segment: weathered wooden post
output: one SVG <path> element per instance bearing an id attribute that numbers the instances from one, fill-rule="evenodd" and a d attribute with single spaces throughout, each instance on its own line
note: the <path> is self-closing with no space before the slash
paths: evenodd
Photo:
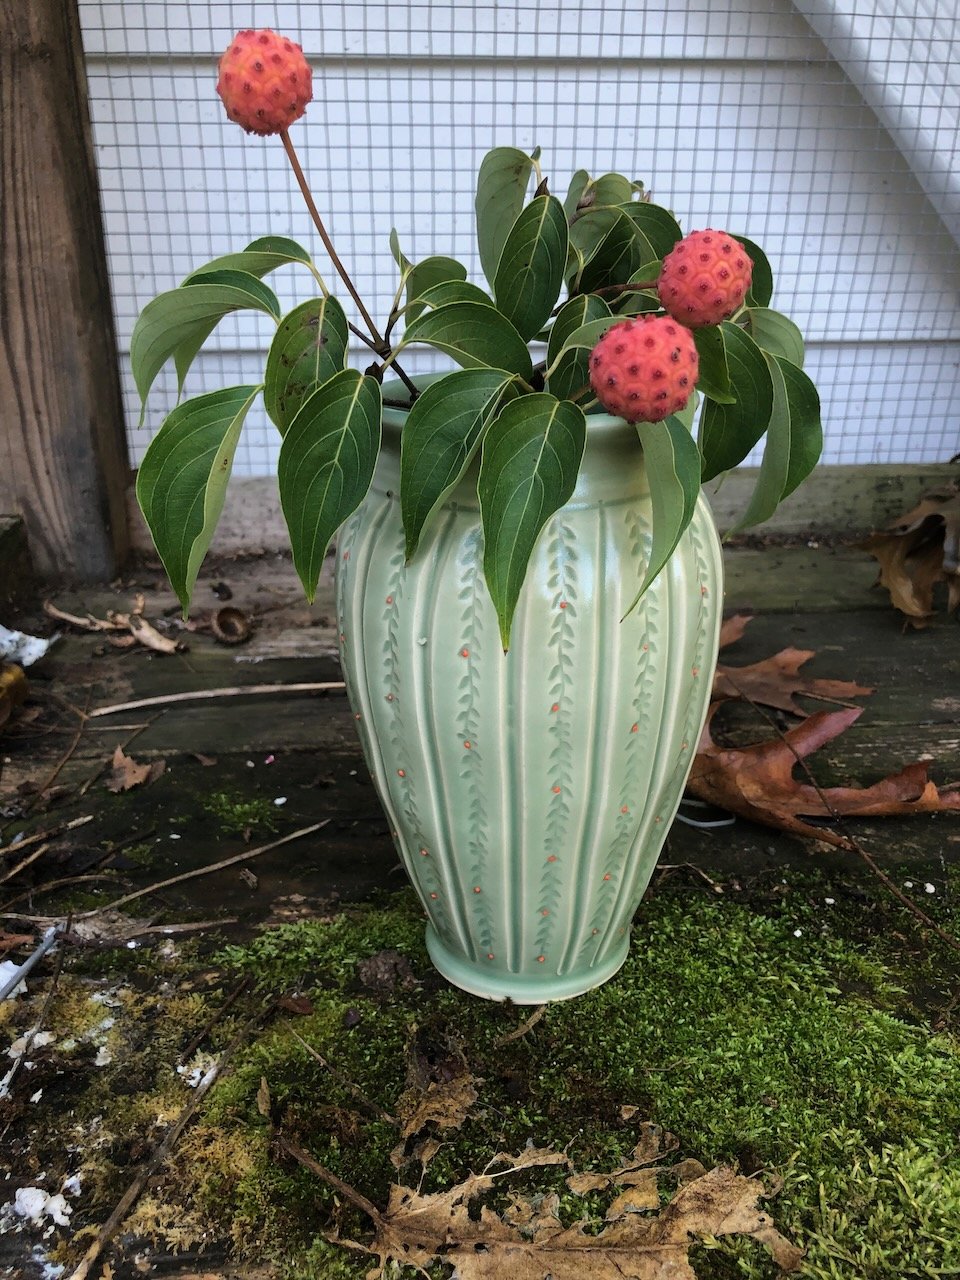
<path id="1" fill-rule="evenodd" d="M 34 564 L 45 575 L 91 580 L 113 576 L 128 547 L 124 495 L 129 476 L 118 369 L 76 0 L 0 0 L 0 511 L 22 515 Z"/>

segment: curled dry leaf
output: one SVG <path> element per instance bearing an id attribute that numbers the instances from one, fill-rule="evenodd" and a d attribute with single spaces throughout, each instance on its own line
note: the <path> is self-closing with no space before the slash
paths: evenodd
<path id="1" fill-rule="evenodd" d="M 224 606 L 212 613 L 210 619 L 210 629 L 216 640 L 225 645 L 238 645 L 248 641 L 252 633 L 251 621 L 245 613 L 233 606 Z"/>
<path id="2" fill-rule="evenodd" d="M 139 763 L 125 753 L 119 745 L 114 752 L 111 764 L 111 773 L 105 785 L 108 790 L 115 793 L 120 793 L 141 785 L 147 785 L 153 782 L 165 772 L 165 760 L 159 760 L 146 764 Z"/>
<path id="3" fill-rule="evenodd" d="M 889 591 L 892 604 L 906 616 L 914 628 L 926 627 L 934 613 L 934 587 L 941 582 L 946 583 L 948 592 L 947 610 L 954 613 L 960 606 L 960 481 L 953 484 L 926 494 L 917 506 L 890 524 L 886 530 L 875 532 L 859 545 L 870 552 L 880 563 L 879 583 Z"/>
<path id="4" fill-rule="evenodd" d="M 783 1270 L 796 1270 L 803 1254 L 778 1231 L 758 1203 L 766 1193 L 762 1184 L 720 1166 L 681 1186 L 659 1214 L 644 1212 L 635 1195 L 615 1201 L 601 1231 L 590 1235 L 582 1221 L 565 1228 L 559 1218 L 559 1200 L 555 1193 L 529 1197 L 517 1194 L 502 1215 L 483 1204 L 477 1216 L 469 1206 L 504 1177 L 536 1167 L 570 1165 L 567 1156 L 549 1149 L 531 1148 L 514 1157 L 499 1153 L 481 1174 L 472 1174 L 449 1190 L 425 1195 L 404 1186 L 393 1185 L 386 1210 L 379 1210 L 308 1157 L 286 1145 L 286 1150 L 329 1181 L 372 1218 L 376 1233 L 371 1245 L 357 1245 L 377 1257 L 379 1265 L 369 1273 L 368 1280 L 380 1280 L 395 1262 L 424 1269 L 441 1262 L 451 1265 L 459 1280 L 665 1280 L 697 1280 L 687 1255 L 696 1240 L 727 1235 L 748 1235 L 762 1243 Z"/>
<path id="5" fill-rule="evenodd" d="M 951 810 L 960 813 L 960 784 L 939 789 L 929 780 L 926 765 L 918 761 L 868 787 L 838 787 L 820 788 L 795 780 L 794 769 L 801 761 L 848 729 L 862 713 L 861 707 L 814 714 L 779 738 L 741 748 L 717 746 L 711 735 L 711 722 L 720 703 L 712 704 L 687 786 L 697 798 L 763 825 L 817 839 L 844 848 L 852 847 L 846 836 L 803 820 L 812 816 L 825 819 L 838 816 L 886 816 Z"/>

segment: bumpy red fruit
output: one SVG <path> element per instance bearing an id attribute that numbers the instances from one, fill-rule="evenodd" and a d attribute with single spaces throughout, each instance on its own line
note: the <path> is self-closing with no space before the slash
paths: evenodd
<path id="1" fill-rule="evenodd" d="M 695 328 L 718 323 L 734 314 L 743 302 L 751 282 L 753 263 L 741 244 L 724 231 L 705 230 L 688 233 L 665 257 L 657 288 L 660 301 L 667 312 L 682 323 Z"/>
<path id="2" fill-rule="evenodd" d="M 299 45 L 269 29 L 239 31 L 220 59 L 217 91 L 223 100 L 228 116 L 249 132 L 264 136 L 284 131 L 303 114 L 312 97 L 312 73 Z"/>
<path id="3" fill-rule="evenodd" d="M 593 349 L 589 358 L 590 382 L 601 405 L 610 413 L 632 423 L 639 421 L 656 422 L 684 408 L 694 388 L 698 374 L 698 355 L 690 330 L 671 318 L 647 315 L 623 321 L 609 329 Z"/>

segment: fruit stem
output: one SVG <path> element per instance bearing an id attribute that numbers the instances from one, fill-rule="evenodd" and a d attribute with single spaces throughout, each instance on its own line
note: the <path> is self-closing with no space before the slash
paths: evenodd
<path id="1" fill-rule="evenodd" d="M 384 345 L 383 340 L 358 293 L 350 276 L 339 257 L 327 232 L 313 198 L 287 130 L 282 129 L 280 135 L 284 148 L 312 219 L 334 266 L 346 286 L 371 334 L 378 347 L 378 354 L 382 355 L 386 354 L 382 349 Z"/>
<path id="2" fill-rule="evenodd" d="M 311 217 L 332 262 L 347 288 L 368 328 L 372 340 L 368 340 L 365 334 L 353 324 L 349 324 L 350 330 L 370 347 L 381 359 L 388 358 L 384 367 L 391 362 L 398 376 L 410 392 L 412 399 L 416 399 L 419 393 L 415 385 L 391 356 L 390 346 L 380 334 L 359 295 L 350 276 L 338 255 L 328 234 L 313 198 L 287 130 L 283 129 L 280 134 L 283 145 Z"/>

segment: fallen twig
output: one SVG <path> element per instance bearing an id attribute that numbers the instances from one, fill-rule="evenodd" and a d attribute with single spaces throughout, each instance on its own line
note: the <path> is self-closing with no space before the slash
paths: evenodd
<path id="1" fill-rule="evenodd" d="M 239 981 L 223 1003 L 200 1031 L 191 1040 L 179 1056 L 178 1064 L 182 1065 L 187 1062 L 210 1032 L 239 998 L 250 986 L 252 982 L 252 977 L 247 975 Z"/>
<path id="2" fill-rule="evenodd" d="M 331 819 L 328 818 L 266 844 L 197 869 L 174 876 L 126 895 L 102 907 L 79 914 L 76 918 L 83 919 L 97 915 L 104 911 L 115 910 L 131 902 L 182 882 L 203 876 L 252 859 L 286 844 L 314 833 L 329 825 Z"/>
<path id="3" fill-rule="evenodd" d="M 170 1154 L 186 1127 L 198 1110 L 203 1099 L 222 1074 L 237 1050 L 272 1008 L 272 1003 L 250 1019 L 223 1052 L 215 1065 L 202 1079 L 189 1103 L 185 1106 L 167 1133 L 142 1166 L 71 1276 L 69 1280 L 85 1280 L 120 1227 L 155 1172 Z"/>
<path id="4" fill-rule="evenodd" d="M 291 1030 L 293 1036 L 321 1066 L 325 1068 L 333 1078 L 353 1096 L 355 1100 L 378 1118 L 392 1125 L 396 1126 L 399 1122 L 396 1118 L 362 1093 L 356 1084 L 340 1072 L 323 1057 L 295 1031 Z"/>
<path id="5" fill-rule="evenodd" d="M 529 1032 L 543 1017 L 547 1009 L 547 1005 L 543 1004 L 538 1007 L 521 1025 L 510 1032 L 498 1038 L 494 1043 L 494 1048 L 498 1048 L 521 1038 Z"/>
<path id="6" fill-rule="evenodd" d="M 85 723 L 85 718 L 80 723 L 75 735 L 67 750 L 53 770 L 30 799 L 26 806 L 27 813 L 34 808 L 44 796 L 75 752 L 84 733 Z"/>
<path id="7" fill-rule="evenodd" d="M 345 683 L 341 681 L 313 683 L 296 683 L 276 685 L 256 685 L 184 692 L 135 700 L 96 709 L 88 714 L 90 719 L 145 707 L 238 696 L 260 696 L 274 694 L 289 694 L 334 691 L 345 691 Z"/>
<path id="8" fill-rule="evenodd" d="M 49 844 L 43 844 L 29 855 L 0 876 L 0 884 L 7 882 L 43 855 L 49 848 Z"/>
<path id="9" fill-rule="evenodd" d="M 19 852 L 30 845 L 49 839 L 66 831 L 72 830 L 93 820 L 94 815 L 90 814 L 73 819 L 54 828 L 34 833 L 29 836 L 0 848 L 0 857 Z"/>
<path id="10" fill-rule="evenodd" d="M 35 886 L 19 894 L 14 898 L 7 901 L 0 909 L 0 918 L 11 918 L 28 920 L 43 923 L 50 923 L 62 920 L 63 916 L 48 916 L 26 915 L 10 909 L 25 899 L 36 897 L 66 886 L 87 882 L 108 880 L 115 881 L 115 874 L 101 873 L 90 873 L 81 875 L 66 877 Z M 97 914 L 96 910 L 86 914 Z"/>
<path id="11" fill-rule="evenodd" d="M 320 1163 L 297 1143 L 287 1137 L 281 1136 L 277 1140 L 278 1148 L 334 1188 L 343 1198 L 368 1215 L 378 1228 L 386 1226 L 382 1215 L 373 1203 L 360 1194 Z M 71 1280 L 82 1280 L 75 1275 Z"/>

